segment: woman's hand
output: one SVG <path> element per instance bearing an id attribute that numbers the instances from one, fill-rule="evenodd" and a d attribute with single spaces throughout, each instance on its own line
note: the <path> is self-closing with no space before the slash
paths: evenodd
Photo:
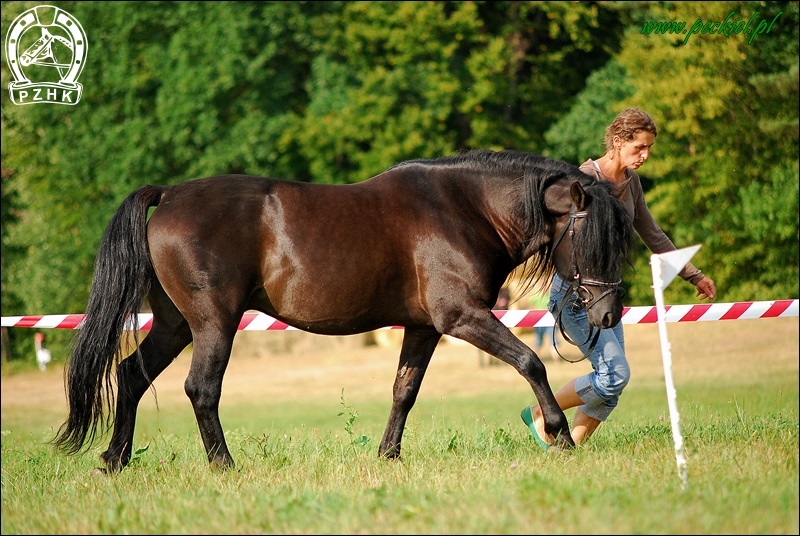
<path id="1" fill-rule="evenodd" d="M 714 281 L 705 275 L 696 285 L 697 292 L 696 296 L 700 299 L 705 299 L 714 300 L 716 293 L 716 289 Z"/>

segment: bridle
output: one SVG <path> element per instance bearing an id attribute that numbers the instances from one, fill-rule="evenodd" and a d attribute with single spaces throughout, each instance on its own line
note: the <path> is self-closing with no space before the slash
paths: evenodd
<path id="1" fill-rule="evenodd" d="M 554 348 L 562 360 L 572 363 L 580 362 L 588 357 L 595 347 L 599 337 L 601 329 L 590 325 L 590 330 L 585 341 L 578 343 L 571 339 L 564 329 L 561 319 L 564 308 L 567 304 L 571 295 L 575 294 L 579 299 L 571 304 L 572 312 L 576 313 L 582 308 L 588 310 L 607 295 L 613 292 L 618 292 L 621 279 L 614 282 L 606 282 L 582 277 L 578 268 L 575 254 L 574 229 L 575 219 L 584 218 L 588 215 L 588 211 L 578 211 L 574 205 L 570 209 L 569 222 L 562 228 L 551 249 L 551 255 L 569 230 L 571 266 L 573 274 L 569 289 L 564 296 L 555 318 L 552 337 Z M 569 360 L 561 354 L 555 344 L 556 326 L 558 326 L 563 337 L 568 343 L 578 346 L 585 344 L 591 340 L 591 344 L 582 357 L 576 360 Z M 597 298 L 593 298 L 591 292 L 586 288 L 585 284 L 607 288 Z"/>

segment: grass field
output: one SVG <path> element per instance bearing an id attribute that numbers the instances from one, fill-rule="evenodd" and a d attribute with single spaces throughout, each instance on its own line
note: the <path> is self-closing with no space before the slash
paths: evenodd
<path id="1" fill-rule="evenodd" d="M 239 334 L 224 385 L 220 415 L 238 468 L 223 475 L 209 470 L 189 402 L 182 390 L 191 355 L 184 354 L 156 381 L 158 405 L 151 394 L 141 403 L 132 464 L 114 478 L 92 474 L 108 441 L 103 437 L 86 455 L 70 459 L 46 444 L 66 415 L 60 369 L 2 376 L 2 534 L 327 533 L 443 534 L 447 533 L 666 534 L 798 534 L 798 320 L 788 318 L 668 324 L 674 378 L 688 465 L 688 486 L 683 490 L 677 471 L 656 325 L 626 326 L 626 344 L 633 375 L 618 408 L 587 444 L 569 453 L 538 452 L 518 412 L 535 401 L 526 382 L 507 365 L 480 366 L 477 349 L 447 342 L 437 349 L 404 435 L 403 462 L 378 459 L 377 449 L 388 415 L 398 352 L 346 342 L 326 347 L 315 336 L 299 350 L 271 355 L 261 349 L 271 332 Z M 553 389 L 590 368 L 586 363 L 545 362 Z"/>

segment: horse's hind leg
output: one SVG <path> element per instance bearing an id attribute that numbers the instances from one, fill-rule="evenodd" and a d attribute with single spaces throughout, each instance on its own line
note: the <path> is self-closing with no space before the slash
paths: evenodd
<path id="1" fill-rule="evenodd" d="M 186 322 L 176 309 L 171 309 L 168 321 L 157 313 L 158 309 L 154 308 L 154 320 L 151 332 L 140 342 L 141 364 L 136 350 L 120 363 L 117 369 L 117 395 L 113 434 L 108 447 L 101 457 L 108 471 L 120 471 L 130 460 L 138 405 L 142 397 L 155 379 L 180 353 L 191 341 L 191 333 Z"/>
<path id="2" fill-rule="evenodd" d="M 226 469 L 234 467 L 234 462 L 227 445 L 219 417 L 219 404 L 221 396 L 223 377 L 229 361 L 234 338 L 241 315 L 237 315 L 236 322 L 226 329 L 215 325 L 208 325 L 202 330 L 195 329 L 193 355 L 190 370 L 184 385 L 185 391 L 191 402 L 210 465 L 215 468 Z"/>
<path id="3" fill-rule="evenodd" d="M 393 388 L 393 400 L 387 425 L 379 447 L 379 455 L 389 458 L 400 458 L 402 436 L 408 415 L 415 403 L 423 379 L 433 353 L 442 335 L 431 329 L 424 329 L 406 328 L 399 360 L 398 368 Z"/>

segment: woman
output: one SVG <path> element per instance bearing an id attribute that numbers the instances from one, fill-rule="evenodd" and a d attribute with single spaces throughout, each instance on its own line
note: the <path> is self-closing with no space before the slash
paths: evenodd
<path id="1" fill-rule="evenodd" d="M 606 154 L 596 160 L 589 159 L 580 166 L 581 170 L 599 180 L 605 180 L 620 185 L 620 195 L 637 233 L 648 248 L 654 253 L 663 253 L 677 249 L 655 221 L 646 204 L 640 179 L 636 172 L 648 158 L 657 134 L 655 122 L 647 113 L 637 108 L 628 108 L 619 114 L 606 130 L 605 139 Z M 592 372 L 569 382 L 554 394 L 562 410 L 576 407 L 571 434 L 576 445 L 586 441 L 617 405 L 620 394 L 630 380 L 630 369 L 625 355 L 623 330 L 621 321 L 615 328 L 601 330 L 595 349 L 587 357 L 593 368 Z M 563 308 L 561 319 L 562 327 L 573 341 L 586 341 L 590 328 L 585 309 L 567 306 Z M 521 416 L 540 447 L 547 451 L 554 438 L 546 435 L 540 407 L 536 405 L 523 409 Z M 714 282 L 690 262 L 678 274 L 697 288 L 697 298 L 713 300 L 716 290 Z M 570 287 L 569 283 L 555 274 L 552 284 L 548 308 L 555 316 Z M 585 353 L 591 343 L 581 345 L 581 350 Z"/>

